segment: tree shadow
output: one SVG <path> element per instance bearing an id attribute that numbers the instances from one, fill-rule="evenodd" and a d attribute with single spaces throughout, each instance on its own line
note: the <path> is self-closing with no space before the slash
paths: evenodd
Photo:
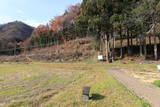
<path id="1" fill-rule="evenodd" d="M 90 99 L 93 100 L 101 100 L 105 98 L 106 97 L 97 93 L 96 93 L 92 94 L 92 95 Z"/>

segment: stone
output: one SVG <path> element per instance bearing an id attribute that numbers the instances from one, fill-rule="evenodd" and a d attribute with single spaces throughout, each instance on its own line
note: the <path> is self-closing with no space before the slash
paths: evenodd
<path id="1" fill-rule="evenodd" d="M 89 100 L 89 96 L 87 95 L 82 95 L 82 100 L 87 101 Z"/>
<path id="2" fill-rule="evenodd" d="M 92 87 L 85 86 L 87 87 L 83 87 L 82 92 L 82 98 L 84 101 L 88 101 L 90 97 L 89 95 L 90 91 L 90 88 Z"/>

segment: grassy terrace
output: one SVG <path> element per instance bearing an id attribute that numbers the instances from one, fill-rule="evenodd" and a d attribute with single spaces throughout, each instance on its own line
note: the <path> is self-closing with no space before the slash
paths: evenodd
<path id="1" fill-rule="evenodd" d="M 113 78 L 113 77 L 105 71 L 111 67 L 120 67 L 119 62 L 112 64 L 99 63 L 90 61 L 86 62 L 70 63 L 45 63 L 41 62 L 23 63 L 1 63 L 0 66 L 0 106 L 3 107 L 107 107 L 149 107 L 149 105 L 137 97 L 137 96 L 130 92 Z M 92 99 L 86 102 L 81 100 L 81 90 L 83 86 L 92 86 L 91 91 Z M 132 67 L 132 64 L 128 65 Z"/>

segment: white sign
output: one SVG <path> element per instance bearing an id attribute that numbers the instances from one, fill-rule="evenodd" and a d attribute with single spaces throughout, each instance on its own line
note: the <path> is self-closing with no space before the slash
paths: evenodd
<path id="1" fill-rule="evenodd" d="M 157 68 L 159 72 L 160 70 L 160 65 L 157 65 Z"/>
<path id="2" fill-rule="evenodd" d="M 98 55 L 98 60 L 101 61 L 103 60 L 103 55 Z"/>

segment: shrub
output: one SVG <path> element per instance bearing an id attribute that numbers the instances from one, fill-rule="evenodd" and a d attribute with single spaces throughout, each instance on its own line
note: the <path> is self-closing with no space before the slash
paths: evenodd
<path id="1" fill-rule="evenodd" d="M 157 80 L 153 82 L 153 86 L 154 85 L 158 87 L 160 87 L 160 80 Z"/>

